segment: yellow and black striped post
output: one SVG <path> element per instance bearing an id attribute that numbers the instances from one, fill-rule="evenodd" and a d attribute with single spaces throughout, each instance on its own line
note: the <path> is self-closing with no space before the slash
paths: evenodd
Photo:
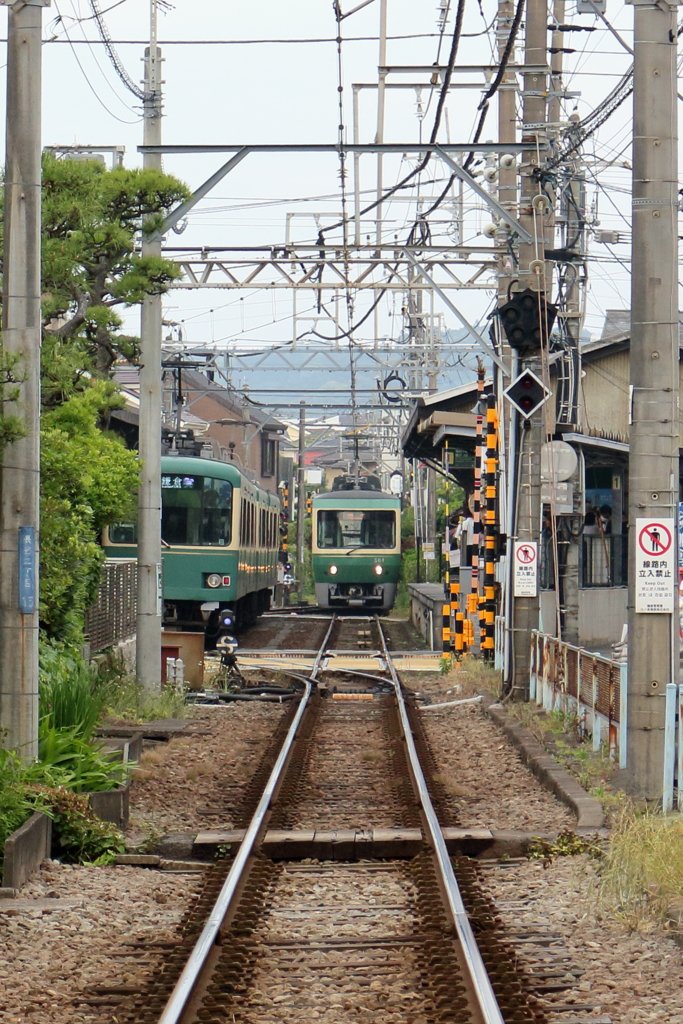
<path id="1" fill-rule="evenodd" d="M 484 630 L 481 643 L 481 648 L 487 661 L 493 660 L 495 645 L 495 555 L 498 453 L 497 448 L 497 412 L 495 395 L 489 394 L 487 403 L 486 451 L 485 460 L 485 518 L 484 589 Z"/>
<path id="2" fill-rule="evenodd" d="M 479 606 L 480 581 L 479 576 L 480 552 L 483 553 L 482 509 L 481 490 L 483 447 L 483 408 L 485 377 L 484 363 L 478 359 L 477 378 L 477 399 L 474 483 L 473 510 L 474 534 L 471 555 L 471 578 L 470 597 L 467 603 L 468 620 L 472 619 L 472 644 L 474 644 L 474 624 Z M 483 623 L 480 616 L 479 628 L 481 641 Z"/>
<path id="3" fill-rule="evenodd" d="M 445 554 L 444 591 L 444 603 L 442 607 L 442 648 L 444 655 L 450 657 L 452 653 L 453 639 L 451 624 L 450 585 L 450 534 L 449 519 L 450 515 L 449 496 L 449 485 L 447 485 L 444 511 L 445 518 L 443 550 Z M 449 467 L 448 442 L 447 439 L 444 443 L 444 452 L 442 462 L 442 467 L 448 481 L 450 468 Z"/>

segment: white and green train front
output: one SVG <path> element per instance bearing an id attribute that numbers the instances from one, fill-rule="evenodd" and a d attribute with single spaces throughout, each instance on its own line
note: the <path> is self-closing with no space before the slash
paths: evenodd
<path id="1" fill-rule="evenodd" d="M 228 607 L 235 612 L 238 625 L 247 625 L 269 607 L 275 582 L 279 542 L 278 523 L 279 499 L 248 479 L 235 465 L 196 457 L 163 456 L 162 461 L 162 501 L 163 621 L 166 626 L 217 633 L 219 612 Z M 108 557 L 137 557 L 136 523 L 111 525 L 103 540 Z"/>
<path id="2" fill-rule="evenodd" d="M 400 574 L 401 559 L 400 536 L 400 499 L 393 495 L 371 490 L 339 490 L 316 495 L 312 504 L 312 563 L 317 602 L 320 607 L 337 609 L 357 607 L 378 611 L 389 611 L 393 605 Z"/>

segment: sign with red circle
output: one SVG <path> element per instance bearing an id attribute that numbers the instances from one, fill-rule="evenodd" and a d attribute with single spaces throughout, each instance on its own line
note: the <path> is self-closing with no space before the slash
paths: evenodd
<path id="1" fill-rule="evenodd" d="M 667 526 L 660 522 L 648 522 L 645 526 L 640 529 L 638 535 L 638 542 L 639 546 L 644 553 L 649 556 L 663 556 L 668 552 L 672 544 L 672 530 Z"/>
<path id="2" fill-rule="evenodd" d="M 538 585 L 537 575 L 538 559 L 538 544 L 534 541 L 514 541 L 514 560 L 513 567 L 514 571 L 513 590 L 513 597 L 536 597 Z"/>
<path id="3" fill-rule="evenodd" d="M 516 546 L 516 557 L 521 564 L 526 565 L 531 565 L 536 560 L 537 554 L 535 546 L 530 543 L 522 542 Z"/>
<path id="4" fill-rule="evenodd" d="M 671 614 L 674 610 L 674 596 L 677 590 L 676 549 L 673 544 L 674 530 L 674 520 L 667 518 L 656 520 L 639 517 L 636 521 L 635 580 L 635 598 L 636 612 L 640 614 Z M 605 570 L 609 570 L 609 561 L 615 553 L 606 545 L 605 550 L 601 557 L 606 561 Z"/>

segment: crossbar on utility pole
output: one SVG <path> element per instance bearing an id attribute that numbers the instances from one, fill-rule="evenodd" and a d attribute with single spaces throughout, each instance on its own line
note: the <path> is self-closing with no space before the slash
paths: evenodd
<path id="1" fill-rule="evenodd" d="M 41 245 L 41 86 L 42 9 L 50 0 L 30 0 L 14 3 L 0 0 L 9 9 L 7 62 L 6 153 L 4 208 L 4 254 L 2 344 L 6 356 L 13 361 L 11 372 L 16 399 L 3 402 L 3 415 L 18 417 L 25 435 L 6 447 L 2 455 L 0 530 L 0 721 L 3 747 L 17 748 L 26 760 L 38 755 L 38 553 L 40 450 Z"/>
<path id="2" fill-rule="evenodd" d="M 141 480 L 138 503 L 138 565 L 136 671 L 137 679 L 144 689 L 154 691 L 161 688 L 162 584 L 161 532 L 161 450 L 162 382 L 161 350 L 162 334 L 162 295 L 150 295 L 143 300 L 141 314 L 141 347 L 139 453 L 141 461 Z M 161 142 L 162 95 L 161 90 L 161 52 L 157 44 L 157 0 L 151 0 L 150 41 L 145 57 L 144 141 L 146 146 L 159 146 Z M 160 232 L 142 236 L 142 255 L 149 257 L 162 257 L 162 236 Z M 144 168 L 161 170 L 161 154 L 145 152 L 143 160 Z"/>
<path id="3" fill-rule="evenodd" d="M 659 799 L 662 795 L 666 685 L 679 679 L 678 613 L 636 611 L 636 546 L 639 542 L 636 520 L 673 521 L 671 544 L 675 544 L 679 481 L 679 335 L 677 289 L 678 229 L 677 116 L 677 7 L 664 2 L 660 5 L 635 5 L 634 107 L 630 377 L 632 391 L 629 469 L 629 582 L 627 762 L 622 781 L 626 788 L 641 798 Z M 671 608 L 677 609 L 677 581 L 669 580 Z"/>

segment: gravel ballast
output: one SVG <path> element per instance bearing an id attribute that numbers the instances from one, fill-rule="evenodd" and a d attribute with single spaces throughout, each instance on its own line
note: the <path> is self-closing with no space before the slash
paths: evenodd
<path id="1" fill-rule="evenodd" d="M 495 830 L 515 830 L 533 832 L 551 832 L 574 827 L 576 822 L 571 812 L 540 784 L 530 770 L 523 765 L 515 749 L 498 726 L 486 716 L 481 704 L 470 704 L 420 712 L 442 781 L 462 828 L 489 828 Z M 460 699 L 469 696 L 467 692 L 455 690 L 452 682 L 444 682 L 444 677 L 422 677 L 415 689 L 429 695 L 433 704 Z"/>
<path id="2" fill-rule="evenodd" d="M 193 709 L 193 719 L 205 723 L 207 733 L 175 738 L 166 743 L 146 744 L 131 790 L 131 815 L 128 837 L 132 844 L 148 836 L 218 827 L 232 828 L 234 811 L 283 714 L 286 705 L 250 702 L 216 706 L 198 706 Z"/>
<path id="3" fill-rule="evenodd" d="M 171 874 L 130 867 L 101 868 L 63 865 L 49 860 L 35 877 L 21 888 L 20 900 L 36 900 L 35 909 L 14 909 L 12 900 L 0 900 L 0 1020 L 5 1024 L 68 1024 L 104 1020 L 100 1012 L 77 1003 L 90 986 L 132 985 L 152 976 L 162 952 L 153 953 L 152 962 L 145 965 L 111 955 L 124 944 L 138 939 L 170 940 L 199 881 L 196 874 Z"/>
<path id="4" fill-rule="evenodd" d="M 556 859 L 546 870 L 539 861 L 514 863 L 484 871 L 484 882 L 496 900 L 502 920 L 516 933 L 546 929 L 561 936 L 572 963 L 581 973 L 574 987 L 554 997 L 563 1004 L 591 1005 L 591 1011 L 577 1012 L 576 1017 L 591 1016 L 611 1018 L 614 1024 L 683 1024 L 683 990 L 680 983 L 683 955 L 665 932 L 647 923 L 644 931 L 629 932 L 606 913 L 596 912 L 596 870 L 586 856 Z"/>

